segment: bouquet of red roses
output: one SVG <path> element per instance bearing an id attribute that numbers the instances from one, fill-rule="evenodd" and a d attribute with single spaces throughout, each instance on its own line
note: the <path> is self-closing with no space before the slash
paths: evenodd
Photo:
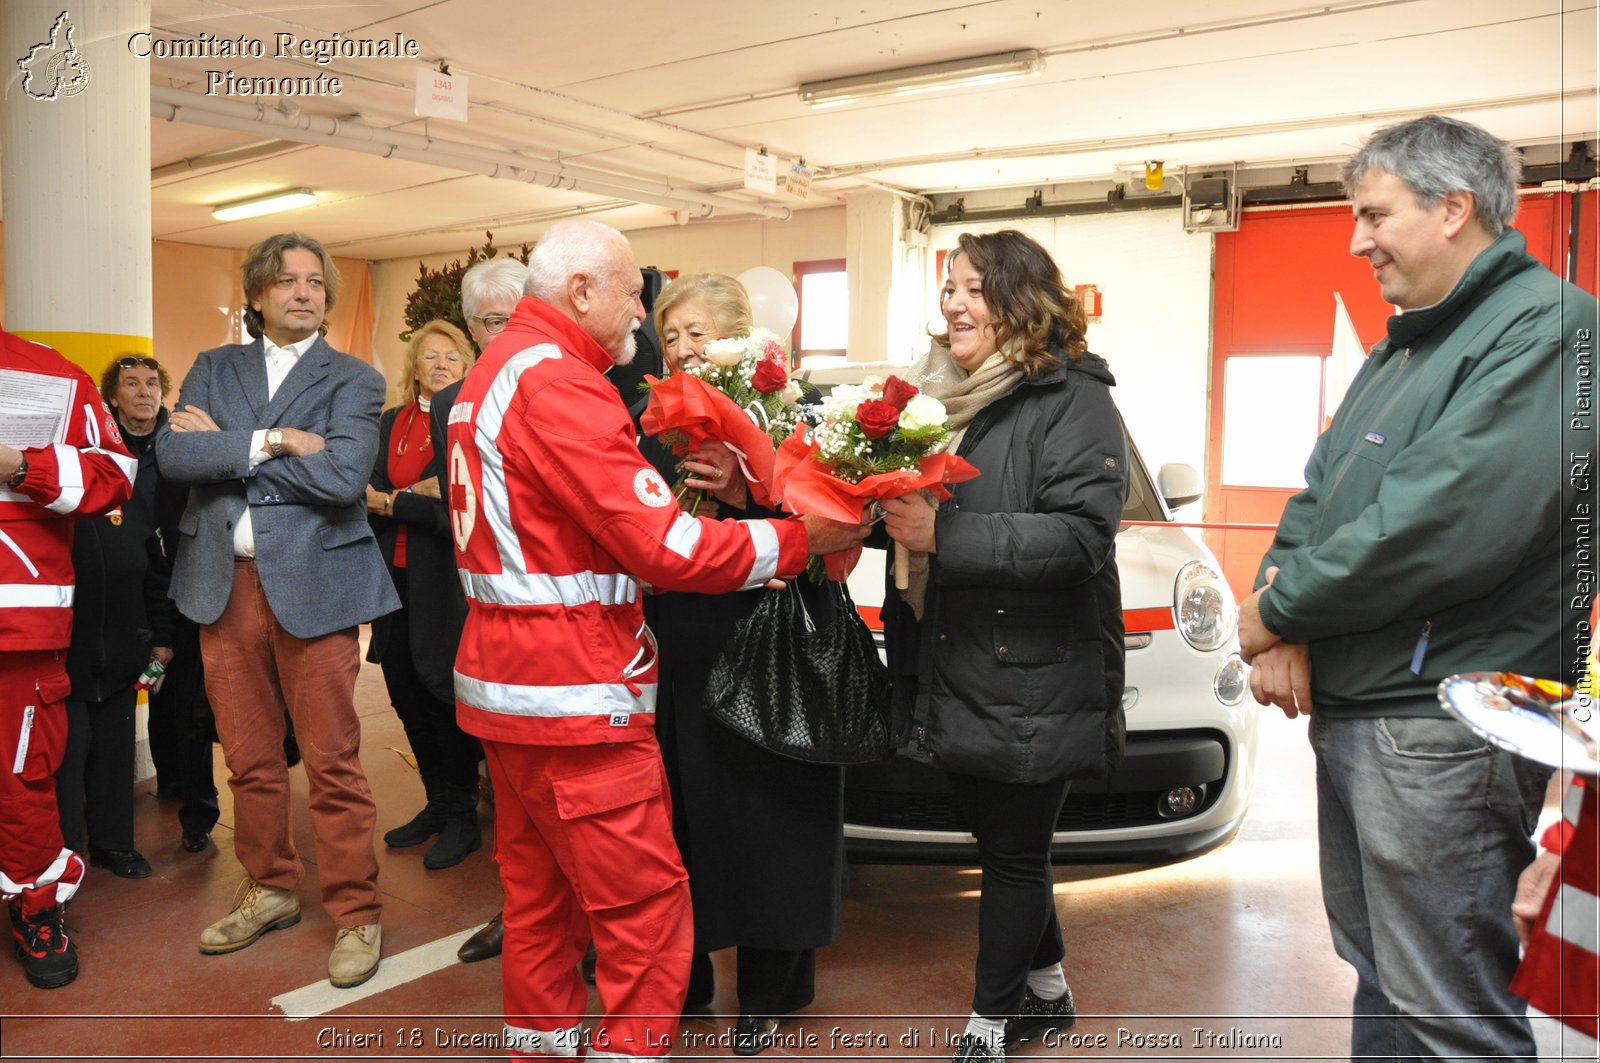
<path id="1" fill-rule="evenodd" d="M 823 402 L 816 426 L 809 434 L 794 432 L 779 446 L 776 474 L 783 506 L 794 512 L 814 514 L 845 522 L 857 522 L 866 503 L 925 490 L 942 502 L 950 497 L 949 485 L 977 477 L 978 470 L 960 457 L 940 451 L 952 437 L 944 404 L 893 375 L 886 380 L 870 378 L 861 385 L 840 385 Z M 859 554 L 859 549 L 825 558 L 830 579 L 844 580 Z M 896 544 L 896 585 L 905 589 L 905 550 Z"/>
<path id="2" fill-rule="evenodd" d="M 681 456 L 709 440 L 724 444 L 736 455 L 756 503 L 771 506 L 775 447 L 791 434 L 801 418 L 799 384 L 789 379 L 784 349 L 770 330 L 756 329 L 744 337 L 714 340 L 706 346 L 704 361 L 661 379 L 647 375 L 648 404 L 639 424 L 645 433 L 659 437 Z"/>

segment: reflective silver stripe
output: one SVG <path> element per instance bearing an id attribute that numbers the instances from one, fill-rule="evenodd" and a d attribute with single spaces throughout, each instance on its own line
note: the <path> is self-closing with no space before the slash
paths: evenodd
<path id="1" fill-rule="evenodd" d="M 702 525 L 698 518 L 680 512 L 662 543 L 667 549 L 685 558 L 690 557 L 702 534 Z"/>
<path id="2" fill-rule="evenodd" d="M 638 581 L 624 574 L 596 574 L 589 572 L 560 576 L 543 574 L 521 575 L 514 573 L 476 574 L 464 569 L 458 569 L 464 590 L 469 598 L 482 603 L 517 606 L 545 606 L 556 605 L 570 607 L 593 603 L 610 606 L 632 604 L 639 596 Z"/>
<path id="3" fill-rule="evenodd" d="M 71 608 L 75 588 L 71 585 L 23 584 L 0 584 L 0 608 Z"/>
<path id="4" fill-rule="evenodd" d="M 575 717 L 654 712 L 657 692 L 655 683 L 636 684 L 640 692 L 637 697 L 624 684 L 593 684 L 561 686 L 506 684 L 471 678 L 457 671 L 453 674 L 456 699 L 474 708 L 509 715 L 540 717 Z"/>
<path id="5" fill-rule="evenodd" d="M 754 520 L 743 522 L 750 535 L 756 554 L 750 576 L 743 589 L 750 589 L 759 587 L 776 576 L 780 552 L 779 538 L 773 523 L 768 520 Z"/>
<path id="6" fill-rule="evenodd" d="M 504 1050 L 539 1055 L 567 1057 L 575 1057 L 583 1039 L 583 1030 L 581 1025 L 566 1029 L 549 1031 L 532 1030 L 515 1027 L 507 1023 L 504 1027 Z"/>
<path id="7" fill-rule="evenodd" d="M 59 491 L 57 498 L 45 507 L 54 513 L 65 514 L 75 512 L 81 504 L 84 496 L 84 476 L 81 456 L 77 448 L 61 444 L 52 444 L 56 456 Z"/>
<path id="8" fill-rule="evenodd" d="M 516 393 L 521 373 L 547 359 L 563 357 L 560 348 L 552 343 L 544 343 L 523 350 L 510 358 L 502 367 L 482 399 L 474 429 L 482 470 L 482 517 L 488 523 L 491 536 L 497 547 L 503 572 L 521 572 L 525 566 L 523 549 L 511 516 L 503 456 L 498 447 L 499 436 L 507 410 Z"/>
<path id="9" fill-rule="evenodd" d="M 1585 791 L 1584 787 L 1569 784 L 1564 795 L 1562 808 L 1563 818 L 1566 822 L 1576 826 L 1579 821 Z"/>
<path id="10" fill-rule="evenodd" d="M 11 536 L 0 530 L 0 545 L 4 545 L 12 551 L 24 565 L 31 576 L 38 578 L 39 570 L 27 555 Z"/>
<path id="11" fill-rule="evenodd" d="M 1569 884 L 1563 884 L 1554 900 L 1546 926 L 1547 932 L 1565 942 L 1591 953 L 1600 954 L 1600 897 L 1584 892 Z"/>
<path id="12" fill-rule="evenodd" d="M 82 877 L 81 872 L 77 881 L 65 881 L 61 878 L 67 870 L 73 855 L 71 850 L 63 848 L 49 867 L 32 882 L 18 882 L 9 878 L 4 872 L 0 872 L 0 896 L 13 897 L 25 890 L 36 890 L 53 883 L 57 886 L 55 898 L 58 903 L 65 903 L 75 894 Z"/>

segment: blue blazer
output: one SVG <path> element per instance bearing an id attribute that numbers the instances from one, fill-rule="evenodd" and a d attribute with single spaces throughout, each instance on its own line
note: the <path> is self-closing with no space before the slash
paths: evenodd
<path id="1" fill-rule="evenodd" d="M 233 589 L 233 531 L 248 505 L 256 548 L 256 566 L 275 619 L 294 637 L 311 638 L 348 628 L 395 610 L 400 605 L 367 518 L 364 490 L 377 453 L 379 416 L 386 384 L 378 370 L 330 347 L 321 336 L 290 371 L 269 402 L 264 350 L 260 339 L 248 345 L 226 345 L 201 353 L 181 386 L 181 405 L 204 410 L 221 427 L 221 432 L 175 432 L 163 426 L 154 442 L 160 471 L 167 478 L 190 485 L 188 501 L 178 527 L 180 541 L 170 592 L 182 613 L 202 625 L 218 620 Z M 327 441 L 323 451 L 304 457 L 279 457 L 250 468 L 252 433 L 274 427 L 293 427 L 320 435 Z"/>

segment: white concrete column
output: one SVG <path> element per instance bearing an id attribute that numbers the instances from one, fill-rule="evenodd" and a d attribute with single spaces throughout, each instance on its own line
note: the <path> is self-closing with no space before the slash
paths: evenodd
<path id="1" fill-rule="evenodd" d="M 927 349 L 927 338 L 922 323 L 925 289 L 930 282 L 923 274 L 926 261 L 926 243 L 906 228 L 906 200 L 888 191 L 866 190 L 846 194 L 846 260 L 850 304 L 849 359 L 853 362 L 909 362 Z"/>
<path id="2" fill-rule="evenodd" d="M 129 37 L 150 27 L 150 0 L 79 0 L 64 11 L 60 0 L 5 0 L 0 5 L 0 60 L 4 65 L 0 112 L 0 199 L 4 225 L 6 329 L 54 347 L 96 377 L 114 355 L 128 351 L 150 354 L 152 332 L 149 67 L 128 48 Z"/>
<path id="3" fill-rule="evenodd" d="M 132 34 L 150 29 L 150 0 L 78 0 L 64 11 L 62 0 L 3 0 L 0 4 L 0 64 L 0 207 L 4 224 L 5 328 L 55 348 L 97 379 L 112 359 L 124 353 L 152 354 L 152 244 L 150 194 L 150 115 L 148 62 L 133 55 L 127 44 Z M 147 707 L 141 695 L 137 726 L 136 779 L 155 772 L 148 753 Z"/>

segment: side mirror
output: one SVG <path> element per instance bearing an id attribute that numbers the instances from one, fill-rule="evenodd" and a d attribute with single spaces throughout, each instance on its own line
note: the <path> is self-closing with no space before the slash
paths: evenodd
<path id="1" fill-rule="evenodd" d="M 1169 463 L 1161 466 L 1157 476 L 1158 490 L 1169 509 L 1175 509 L 1199 499 L 1203 496 L 1205 488 L 1204 480 L 1195 468 L 1185 463 Z"/>

